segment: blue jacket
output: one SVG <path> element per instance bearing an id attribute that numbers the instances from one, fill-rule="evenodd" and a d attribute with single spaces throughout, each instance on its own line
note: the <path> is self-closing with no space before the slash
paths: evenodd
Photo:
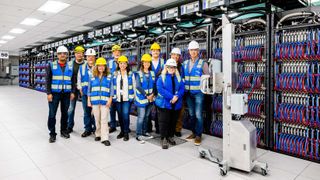
<path id="1" fill-rule="evenodd" d="M 116 71 L 117 67 L 118 66 L 116 61 L 114 60 L 116 59 L 113 59 L 108 61 L 108 66 L 110 70 L 111 75 L 112 74 Z"/>
<path id="2" fill-rule="evenodd" d="M 138 71 L 138 72 L 136 75 L 136 88 L 135 105 L 138 107 L 146 107 L 149 103 L 147 96 L 153 93 L 154 93 L 155 85 L 155 75 L 153 71 L 149 71 L 149 75 L 148 79 L 142 71 Z"/>
<path id="3" fill-rule="evenodd" d="M 88 74 L 89 68 L 87 63 L 85 63 L 81 65 L 79 71 L 80 69 L 81 85 L 82 91 L 84 95 L 87 95 L 88 89 L 89 81 L 91 77 L 89 77 L 89 72 Z"/>
<path id="4" fill-rule="evenodd" d="M 51 63 L 50 64 L 52 72 L 52 78 L 51 91 L 57 93 L 63 92 L 62 91 L 62 90 L 67 93 L 72 91 L 72 84 L 73 66 L 73 62 L 67 62 L 66 65 L 64 72 L 62 70 L 59 64 L 58 65 L 58 61 L 54 61 Z"/>
<path id="5" fill-rule="evenodd" d="M 173 87 L 172 80 L 172 75 L 168 74 L 164 75 L 160 75 L 157 81 L 157 84 L 158 94 L 155 101 L 155 104 L 160 108 L 172 109 L 173 108 L 171 103 L 170 102 L 172 98 L 176 95 L 178 96 L 178 100 L 177 101 L 174 105 L 174 110 L 178 110 L 182 108 L 182 104 L 184 92 L 184 84 L 183 79 L 179 76 L 174 76 L 175 83 L 175 87 L 174 94 L 172 92 Z"/>

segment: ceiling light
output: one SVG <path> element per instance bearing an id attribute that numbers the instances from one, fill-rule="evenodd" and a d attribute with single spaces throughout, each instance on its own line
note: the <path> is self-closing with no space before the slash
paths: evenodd
<path id="1" fill-rule="evenodd" d="M 7 41 L 1 40 L 0 39 L 0 44 L 4 44 L 8 42 Z"/>
<path id="2" fill-rule="evenodd" d="M 4 35 L 6 36 L 2 36 L 2 39 L 9 40 L 14 39 L 16 37 L 9 35 Z"/>
<path id="3" fill-rule="evenodd" d="M 38 10 L 40 11 L 52 13 L 57 13 L 70 6 L 70 4 L 65 3 L 57 1 L 47 1 L 46 3 L 41 6 Z"/>
<path id="4" fill-rule="evenodd" d="M 20 24 L 32 26 L 35 26 L 44 21 L 34 18 L 25 18 Z"/>
<path id="5" fill-rule="evenodd" d="M 26 30 L 19 28 L 14 28 L 9 31 L 11 33 L 17 34 L 21 34 L 25 32 Z"/>

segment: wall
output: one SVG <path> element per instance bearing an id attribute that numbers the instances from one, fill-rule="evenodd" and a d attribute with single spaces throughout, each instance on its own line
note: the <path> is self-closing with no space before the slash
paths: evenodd
<path id="1" fill-rule="evenodd" d="M 6 67 L 9 66 L 11 70 L 11 66 L 19 66 L 19 56 L 10 56 L 9 59 L 0 59 L 0 85 L 18 85 L 19 81 L 19 77 L 18 76 L 14 76 L 8 75 L 6 73 Z"/>

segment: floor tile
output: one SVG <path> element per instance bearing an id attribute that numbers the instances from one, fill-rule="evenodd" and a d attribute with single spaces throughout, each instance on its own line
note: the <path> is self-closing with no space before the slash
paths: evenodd
<path id="1" fill-rule="evenodd" d="M 11 159 L 7 161 L 0 161 L 0 179 L 5 177 L 10 176 L 30 170 L 32 170 L 36 169 L 36 167 L 32 161 L 27 157 L 23 157 L 21 158 Z"/>
<path id="2" fill-rule="evenodd" d="M 163 173 L 159 174 L 148 179 L 149 180 L 177 180 L 179 179 L 175 177 L 171 175 L 170 175 L 167 173 Z"/>
<path id="3" fill-rule="evenodd" d="M 19 173 L 5 178 L 2 180 L 28 180 L 26 179 L 31 180 L 46 180 L 45 176 L 39 171 L 41 170 L 35 169 L 33 170 L 28 171 L 21 173 Z"/>
<path id="4" fill-rule="evenodd" d="M 301 176 L 307 177 L 313 179 L 320 179 L 320 164 L 316 163 L 311 163 L 301 174 Z"/>

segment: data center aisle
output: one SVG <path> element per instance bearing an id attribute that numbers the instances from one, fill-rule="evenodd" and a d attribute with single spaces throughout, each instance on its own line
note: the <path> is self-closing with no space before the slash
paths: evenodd
<path id="1" fill-rule="evenodd" d="M 270 173 L 265 177 L 255 173 L 246 173 L 233 170 L 225 177 L 221 177 L 218 166 L 205 160 L 199 158 L 197 148 L 192 143 L 188 142 L 166 150 L 159 149 L 160 147 L 150 143 L 140 144 L 131 136 L 128 142 L 116 139 L 117 132 L 112 134 L 110 138 L 111 142 L 111 147 L 106 147 L 101 144 L 94 141 L 93 137 L 83 138 L 79 137 L 83 130 L 82 125 L 82 108 L 81 103 L 77 103 L 75 132 L 71 134 L 71 138 L 66 140 L 57 136 L 57 142 L 53 144 L 48 143 L 47 121 L 48 107 L 45 94 L 35 91 L 15 86 L 0 86 L 0 179 L 30 179 L 34 180 L 47 179 L 78 179 L 92 179 L 96 180 L 101 179 L 139 180 L 146 179 L 159 180 L 184 179 L 196 180 L 209 179 L 229 179 L 233 180 L 250 179 L 267 179 L 288 180 L 292 179 L 305 180 L 319 179 L 320 175 L 320 164 L 315 163 L 260 149 L 258 149 L 259 160 L 269 163 Z M 214 147 L 215 151 L 221 153 L 222 143 L 221 139 L 209 136 L 204 136 L 203 147 Z M 131 129 L 135 130 L 135 118 L 133 117 L 131 123 Z M 184 137 L 188 135 L 189 131 L 185 130 L 183 133 Z M 59 129 L 59 123 L 57 123 L 57 129 Z"/>

